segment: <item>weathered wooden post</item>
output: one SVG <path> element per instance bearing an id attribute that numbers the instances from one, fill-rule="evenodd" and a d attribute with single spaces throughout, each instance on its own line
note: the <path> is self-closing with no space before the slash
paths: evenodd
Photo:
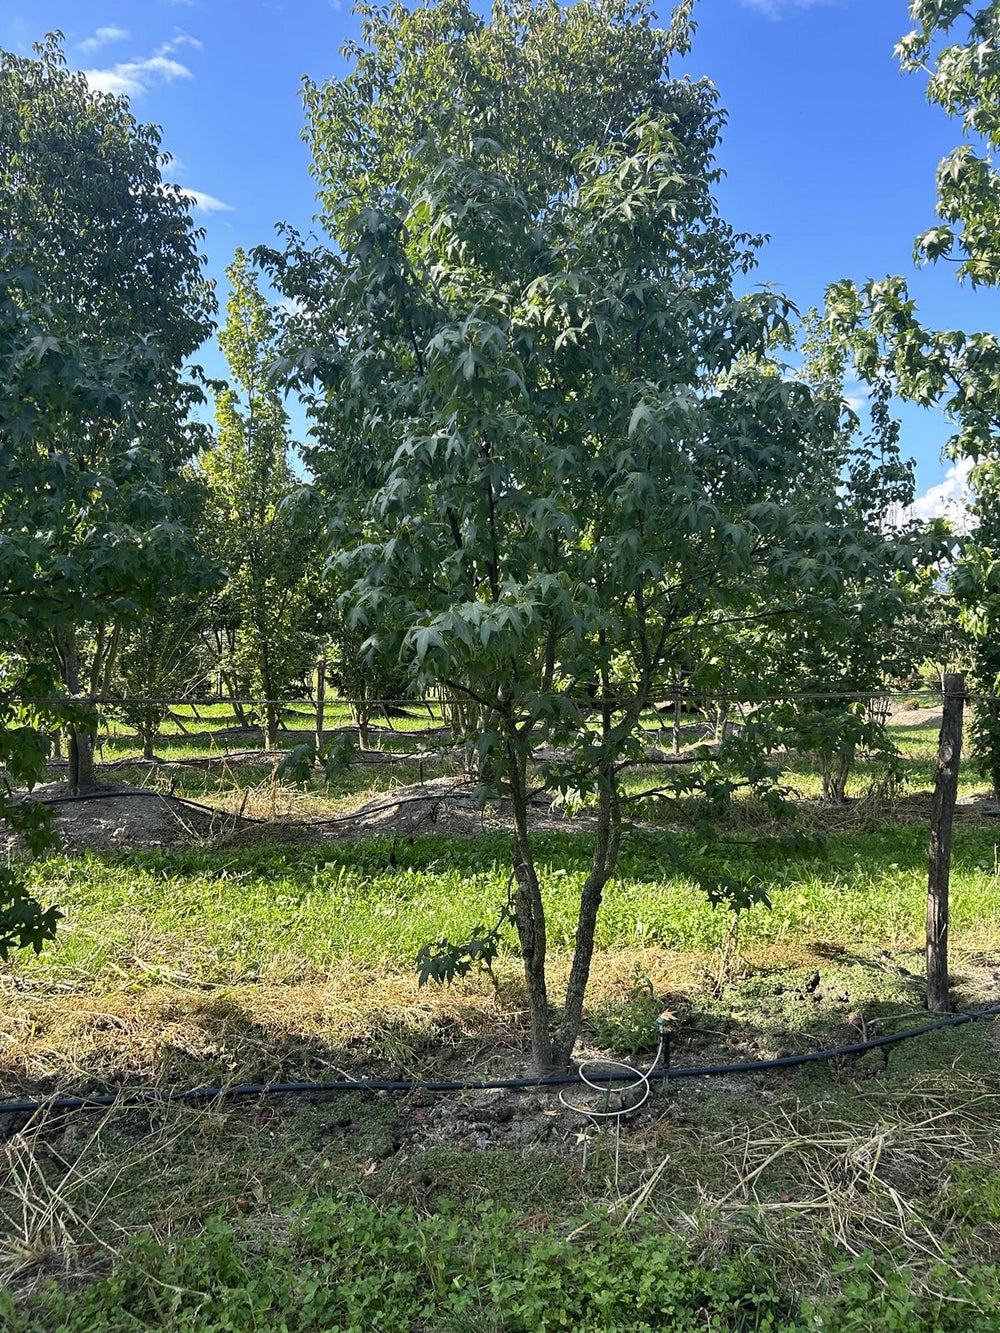
<path id="1" fill-rule="evenodd" d="M 927 1009 L 939 1012 L 950 1011 L 948 959 L 949 886 L 953 820 L 957 796 L 962 739 L 965 695 L 965 676 L 960 673 L 948 673 L 944 675 L 943 708 L 932 806 L 926 915 L 926 953 Z"/>
<path id="2" fill-rule="evenodd" d="M 325 657 L 318 660 L 316 671 L 316 709 L 315 732 L 315 746 L 318 754 L 322 749 L 324 744 L 324 723 L 326 680 L 326 661 Z"/>

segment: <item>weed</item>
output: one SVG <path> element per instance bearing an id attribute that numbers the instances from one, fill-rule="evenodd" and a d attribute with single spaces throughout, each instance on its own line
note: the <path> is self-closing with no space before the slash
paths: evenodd
<path id="1" fill-rule="evenodd" d="M 609 1052 L 633 1055 L 656 1046 L 657 1038 L 656 1021 L 663 1008 L 651 980 L 636 966 L 633 972 L 631 985 L 623 997 L 612 994 L 603 996 L 589 1011 L 588 1025 L 598 1046 Z"/>

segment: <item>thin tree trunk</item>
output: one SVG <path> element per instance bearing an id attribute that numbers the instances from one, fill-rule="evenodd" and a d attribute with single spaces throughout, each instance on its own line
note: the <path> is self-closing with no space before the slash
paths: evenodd
<path id="1" fill-rule="evenodd" d="M 369 716 L 367 708 L 362 706 L 352 705 L 352 715 L 358 730 L 359 748 L 366 750 L 370 748 Z"/>
<path id="2" fill-rule="evenodd" d="M 574 955 L 567 989 L 563 1015 L 551 1056 L 555 1067 L 561 1068 L 569 1064 L 581 1025 L 584 1000 L 593 956 L 597 920 L 604 889 L 616 864 L 620 837 L 620 813 L 614 775 L 609 768 L 602 776 L 602 786 L 599 803 L 596 840 L 591 869 L 581 891 Z"/>
<path id="3" fill-rule="evenodd" d="M 273 701 L 276 697 L 274 680 L 271 676 L 267 638 L 260 638 L 260 658 L 261 680 L 265 700 L 270 701 L 265 704 L 265 743 L 267 751 L 275 751 L 278 747 L 279 713 Z"/>
<path id="4" fill-rule="evenodd" d="M 75 793 L 78 789 L 79 759 L 79 747 L 75 728 L 70 728 L 68 743 L 68 772 L 67 779 L 71 790 Z"/>
<path id="5" fill-rule="evenodd" d="M 224 680 L 230 703 L 237 722 L 242 729 L 249 729 L 249 720 L 244 705 L 238 701 L 241 694 L 241 682 L 235 674 L 230 672 L 220 672 L 220 676 Z"/>
<path id="6" fill-rule="evenodd" d="M 847 785 L 853 763 L 853 750 L 849 751 L 840 751 L 833 755 L 826 753 L 820 754 L 823 790 L 823 799 L 829 803 L 842 804 L 846 801 Z"/>
<path id="7" fill-rule="evenodd" d="M 92 790 L 97 786 L 94 762 L 94 723 L 88 722 L 80 724 L 74 724 L 71 729 L 69 782 L 73 791 L 78 794 Z M 65 683 L 69 694 L 78 695 L 80 691 L 79 658 L 75 627 L 70 627 L 62 638 L 61 651 Z"/>
<path id="8" fill-rule="evenodd" d="M 265 706 L 265 718 L 266 748 L 270 751 L 278 750 L 279 714 L 277 707 L 269 701 Z"/>
<path id="9" fill-rule="evenodd" d="M 991 700 L 985 707 L 991 720 L 987 730 L 989 750 L 989 767 L 992 790 L 992 797 L 995 802 L 1000 802 L 1000 738 L 1000 724 L 998 720 L 999 709 L 996 700 Z M 977 710 L 985 706 L 981 704 L 978 704 Z"/>
<path id="10" fill-rule="evenodd" d="M 526 762 L 512 741 L 508 741 L 508 755 L 510 762 L 510 791 L 514 831 L 515 914 L 527 989 L 532 1069 L 540 1075 L 553 1069 L 553 1049 L 549 1022 L 547 988 L 545 972 L 546 954 L 546 934 L 543 903 L 536 870 L 531 851 L 528 829 Z"/>

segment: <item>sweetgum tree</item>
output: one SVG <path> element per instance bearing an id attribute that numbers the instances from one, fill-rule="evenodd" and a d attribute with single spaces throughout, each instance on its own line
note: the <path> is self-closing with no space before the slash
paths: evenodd
<path id="1" fill-rule="evenodd" d="M 809 618 L 816 634 L 846 578 L 916 559 L 913 549 L 854 519 L 829 456 L 841 439 L 842 405 L 781 374 L 770 350 L 788 336 L 789 302 L 769 291 L 737 295 L 760 241 L 736 234 L 716 211 L 714 155 L 724 117 L 710 83 L 670 77 L 668 60 L 689 45 L 686 5 L 661 29 L 643 0 L 569 4 L 501 0 L 486 18 L 464 0 L 420 6 L 361 7 L 363 41 L 349 48 L 350 72 L 321 86 L 306 84 L 308 133 L 329 249 L 316 249 L 293 234 L 284 253 L 267 253 L 276 281 L 299 307 L 290 373 L 313 385 L 317 434 L 339 486 L 332 556 L 352 617 L 375 633 L 399 624 L 398 650 L 418 690 L 437 685 L 477 705 L 484 786 L 509 798 L 514 830 L 512 907 L 527 984 L 533 1066 L 564 1067 L 578 1035 L 602 895 L 615 870 L 624 826 L 638 799 L 622 792 L 621 772 L 641 756 L 640 718 L 709 621 L 718 635 L 761 615 Z M 528 817 L 534 785 L 590 801 L 596 822 L 566 995 L 554 1023 L 549 1004 L 545 892 Z M 737 776 L 706 763 L 658 781 L 656 790 L 707 791 L 716 801 L 765 772 L 749 754 Z M 535 766 L 531 756 L 541 742 L 567 748 L 569 760 Z"/>
<path id="2" fill-rule="evenodd" d="M 0 821 L 24 837 L 29 852 L 40 853 L 55 846 L 49 809 L 14 793 L 16 788 L 30 789 L 43 774 L 50 744 L 45 733 L 53 724 L 88 725 L 85 711 L 78 706 L 46 707 L 24 703 L 61 692 L 41 649 L 49 636 L 58 636 L 76 624 L 80 611 L 76 561 L 51 540 L 65 511 L 96 503 L 94 488 L 110 486 L 108 479 L 66 465 L 59 445 L 81 420 L 111 427 L 131 418 L 133 398 L 142 398 L 156 374 L 155 355 L 140 344 L 111 356 L 95 354 L 47 331 L 25 313 L 25 306 L 38 301 L 31 273 L 0 267 L 0 760 L 6 781 L 0 795 Z M 39 948 L 53 935 L 60 913 L 30 897 L 17 866 L 0 867 L 0 959 L 15 947 Z M 110 549 L 103 563 L 120 578 L 128 567 L 121 552 Z"/>
<path id="3" fill-rule="evenodd" d="M 202 573 L 181 525 L 174 521 L 168 496 L 170 479 L 195 449 L 199 432 L 187 412 L 200 393 L 184 365 L 211 330 L 212 293 L 203 276 L 199 240 L 186 195 L 163 179 L 159 131 L 134 119 L 125 98 L 90 91 L 82 75 L 69 72 L 56 35 L 36 49 L 36 59 L 0 51 L 0 247 L 11 270 L 29 270 L 33 278 L 12 297 L 57 349 L 70 344 L 91 362 L 131 364 L 137 348 L 145 348 L 143 377 L 130 380 L 128 413 L 64 414 L 45 435 L 21 440 L 18 467 L 47 461 L 51 477 L 48 509 L 42 514 L 42 493 L 32 497 L 35 528 L 45 554 L 37 572 L 38 594 L 59 614 L 39 616 L 66 691 L 76 696 L 97 695 L 111 679 L 120 626 L 176 583 L 191 585 Z M 72 727 L 71 780 L 79 789 L 94 785 L 92 710 Z"/>

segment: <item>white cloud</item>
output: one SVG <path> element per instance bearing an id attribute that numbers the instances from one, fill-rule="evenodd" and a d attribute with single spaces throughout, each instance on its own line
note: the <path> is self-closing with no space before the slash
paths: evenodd
<path id="1" fill-rule="evenodd" d="M 92 52 L 105 45 L 127 39 L 129 35 L 129 31 L 114 25 L 98 27 L 93 34 L 80 43 L 81 49 L 87 52 Z"/>
<path id="2" fill-rule="evenodd" d="M 963 458 L 949 466 L 942 482 L 929 488 L 925 493 L 917 497 L 908 515 L 918 519 L 948 518 L 957 529 L 962 530 L 967 526 L 968 480 L 972 465 L 971 460 Z"/>
<path id="3" fill-rule="evenodd" d="M 172 57 L 185 46 L 200 50 L 203 44 L 186 32 L 177 30 L 173 38 L 159 47 L 152 55 L 144 59 L 118 63 L 108 69 L 90 69 L 82 72 L 92 90 L 134 97 L 141 95 L 157 84 L 168 84 L 181 79 L 193 79 L 193 74 L 188 67 Z"/>
<path id="4" fill-rule="evenodd" d="M 751 9 L 771 19 L 779 19 L 791 11 L 811 8 L 823 5 L 840 3 L 842 0 L 740 0 L 744 7 Z"/>
<path id="5" fill-rule="evenodd" d="M 175 29 L 175 34 L 173 38 L 159 47 L 156 52 L 156 56 L 165 56 L 174 53 L 186 45 L 198 50 L 203 50 L 203 43 L 182 29 Z"/>
<path id="6" fill-rule="evenodd" d="M 143 94 L 155 83 L 170 83 L 176 80 L 193 78 L 191 71 L 181 63 L 159 55 L 140 61 L 124 62 L 103 70 L 84 70 L 83 73 L 91 89 L 95 91 L 136 96 Z"/>
<path id="7" fill-rule="evenodd" d="M 209 213 L 233 211 L 232 207 L 214 196 L 205 192 L 182 187 L 178 187 L 183 195 L 190 200 L 195 211 Z"/>

